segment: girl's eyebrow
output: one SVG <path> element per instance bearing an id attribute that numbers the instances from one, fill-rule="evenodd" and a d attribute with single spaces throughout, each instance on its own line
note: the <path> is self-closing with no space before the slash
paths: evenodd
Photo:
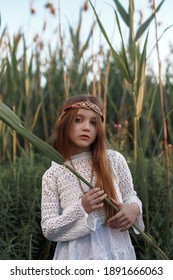
<path id="1" fill-rule="evenodd" d="M 78 114 L 75 116 L 80 117 L 85 117 L 85 115 L 81 114 L 76 113 Z M 97 119 L 95 118 L 97 117 L 94 116 L 90 117 L 90 119 Z"/>
<path id="2" fill-rule="evenodd" d="M 80 114 L 76 114 L 76 117 L 84 117 L 84 116 Z"/>

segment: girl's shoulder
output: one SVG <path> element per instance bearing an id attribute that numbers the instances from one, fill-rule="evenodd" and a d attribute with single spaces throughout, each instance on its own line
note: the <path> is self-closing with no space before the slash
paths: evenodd
<path id="1" fill-rule="evenodd" d="M 44 171 L 43 178 L 55 178 L 59 177 L 63 174 L 64 174 L 66 168 L 65 167 L 65 166 L 59 164 L 53 161 L 52 160 L 51 165 L 45 172 Z"/>
<path id="2" fill-rule="evenodd" d="M 129 169 L 129 166 L 130 162 L 128 162 L 124 156 L 120 152 L 112 150 L 107 150 L 108 161 L 110 162 L 111 166 L 115 168 L 117 170 L 125 170 Z"/>
<path id="3" fill-rule="evenodd" d="M 124 161 L 125 159 L 123 155 L 119 152 L 115 150 L 108 149 L 107 152 L 108 159 L 110 159 L 111 161 L 111 159 L 115 161 Z"/>
<path id="4" fill-rule="evenodd" d="M 107 155 L 109 163 L 110 161 L 111 166 L 116 168 L 117 170 L 121 168 L 126 168 L 128 164 L 126 159 L 120 152 L 113 150 L 107 150 Z"/>

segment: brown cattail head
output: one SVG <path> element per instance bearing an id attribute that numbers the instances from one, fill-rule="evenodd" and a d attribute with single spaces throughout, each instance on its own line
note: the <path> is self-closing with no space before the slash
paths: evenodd
<path id="1" fill-rule="evenodd" d="M 88 11 L 89 7 L 88 1 L 85 1 L 83 6 L 83 10 L 86 11 Z"/>

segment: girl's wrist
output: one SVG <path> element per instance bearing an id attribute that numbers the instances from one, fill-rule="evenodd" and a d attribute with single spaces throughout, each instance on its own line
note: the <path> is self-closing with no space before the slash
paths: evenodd
<path id="1" fill-rule="evenodd" d="M 136 214 L 139 215 L 140 211 L 139 205 L 137 203 L 133 202 L 130 204 L 132 206 Z"/>

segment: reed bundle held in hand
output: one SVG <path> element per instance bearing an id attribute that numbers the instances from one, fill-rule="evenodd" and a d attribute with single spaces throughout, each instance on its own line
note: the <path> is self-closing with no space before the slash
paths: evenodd
<path id="1" fill-rule="evenodd" d="M 80 175 L 70 166 L 65 163 L 65 160 L 61 154 L 57 152 L 54 148 L 42 140 L 27 129 L 22 125 L 22 122 L 20 118 L 7 106 L 2 102 L 0 102 L 0 120 L 2 121 L 15 130 L 31 143 L 39 150 L 51 160 L 52 160 L 61 165 L 63 165 L 67 168 L 73 173 L 81 180 L 87 185 L 91 188 L 93 188 L 93 186 Z M 151 247 L 157 256 L 161 258 L 162 259 L 168 260 L 168 258 L 165 254 L 159 247 L 153 237 L 152 237 L 140 230 L 140 229 L 137 225 L 133 225 L 134 228 L 140 233 L 142 237 Z M 107 203 L 117 211 L 119 211 L 119 209 L 107 198 L 105 198 L 105 203 Z"/>

